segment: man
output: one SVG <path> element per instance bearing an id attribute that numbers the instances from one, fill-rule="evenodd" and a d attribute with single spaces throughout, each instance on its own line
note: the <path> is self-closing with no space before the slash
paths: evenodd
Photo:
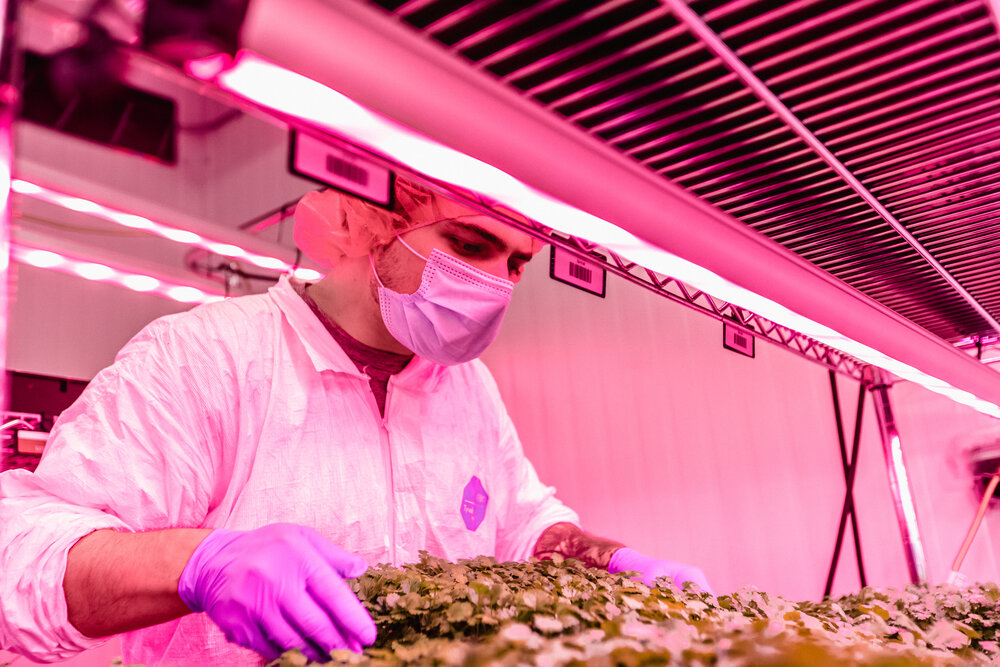
<path id="1" fill-rule="evenodd" d="M 665 574 L 709 588 L 700 570 L 647 557 L 579 530 L 577 517 L 541 482 L 525 457 L 494 382 L 478 356 L 494 338 L 524 264 L 541 248 L 530 236 L 400 179 L 392 211 L 331 191 L 307 194 L 296 210 L 296 242 L 330 272 L 312 286 L 284 278 L 266 294 L 237 298 L 159 319 L 140 332 L 61 417 L 35 474 L 14 471 L 0 475 L 0 645 L 38 659 L 55 660 L 100 643 L 99 638 L 122 633 L 124 662 L 149 665 L 252 665 L 296 647 L 317 661 L 338 647 L 358 651 L 375 640 L 376 626 L 344 581 L 379 563 L 416 561 L 420 549 L 451 559 L 491 554 L 505 560 L 561 555 L 614 571 L 637 570 L 648 581 Z"/>

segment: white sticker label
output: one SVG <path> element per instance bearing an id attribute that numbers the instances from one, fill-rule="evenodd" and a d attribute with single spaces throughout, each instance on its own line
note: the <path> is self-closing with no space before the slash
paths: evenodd
<path id="1" fill-rule="evenodd" d="M 730 325 L 724 322 L 723 327 L 724 338 L 723 342 L 725 348 L 732 350 L 753 358 L 755 355 L 754 345 L 755 339 L 752 334 L 738 327 Z"/>
<path id="2" fill-rule="evenodd" d="M 293 132 L 291 138 L 291 154 L 290 167 L 292 172 L 312 179 L 358 196 L 383 206 L 390 205 L 392 194 L 392 172 L 388 169 L 362 157 L 301 132 Z"/>
<path id="3" fill-rule="evenodd" d="M 39 455 L 43 452 L 49 433 L 45 432 L 22 430 L 18 430 L 15 434 L 17 445 L 17 452 L 23 454 L 32 454 Z"/>
<path id="4" fill-rule="evenodd" d="M 602 297 L 605 297 L 606 279 L 606 272 L 604 268 L 595 263 L 579 258 L 570 252 L 553 245 L 550 261 L 550 276 L 554 279 L 579 288 Z"/>

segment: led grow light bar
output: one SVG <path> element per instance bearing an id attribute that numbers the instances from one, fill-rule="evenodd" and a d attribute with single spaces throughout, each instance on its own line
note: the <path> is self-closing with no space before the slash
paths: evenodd
<path id="1" fill-rule="evenodd" d="M 190 245 L 233 259 L 246 261 L 264 269 L 289 273 L 303 280 L 318 280 L 322 274 L 309 268 L 295 267 L 278 258 L 250 252 L 236 245 L 207 238 L 201 234 L 120 210 L 86 199 L 65 193 L 21 179 L 13 179 L 11 189 L 16 193 L 100 218 L 124 227 L 141 230 L 181 244 Z"/>
<path id="2" fill-rule="evenodd" d="M 15 241 L 11 243 L 11 256 L 15 261 L 40 268 L 54 270 L 94 281 L 118 285 L 134 291 L 153 294 L 187 304 L 200 304 L 224 300 L 224 295 L 220 293 L 212 293 L 196 287 L 110 265 L 106 263 L 100 263 L 20 242 Z"/>
<path id="3" fill-rule="evenodd" d="M 738 305 L 825 344 L 994 417 L 1000 417 L 1000 405 L 981 398 L 799 314 L 770 299 L 743 288 L 702 267 L 644 241 L 609 222 L 567 204 L 534 189 L 493 166 L 441 144 L 360 105 L 339 92 L 248 51 L 241 51 L 230 67 L 211 79 L 224 90 L 265 108 L 302 120 L 348 139 L 427 176 L 486 195 L 558 231 L 594 242 L 641 266 L 675 278 L 716 297 Z"/>

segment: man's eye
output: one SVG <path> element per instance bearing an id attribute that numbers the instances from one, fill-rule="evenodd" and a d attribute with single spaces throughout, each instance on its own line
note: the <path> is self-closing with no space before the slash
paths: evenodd
<path id="1" fill-rule="evenodd" d="M 485 245 L 462 241 L 455 237 L 450 239 L 453 246 L 457 251 L 465 255 L 475 255 L 480 254 L 484 251 Z"/>

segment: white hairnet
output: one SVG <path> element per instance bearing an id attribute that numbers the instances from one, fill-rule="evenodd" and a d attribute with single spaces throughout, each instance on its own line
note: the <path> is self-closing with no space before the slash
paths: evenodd
<path id="1" fill-rule="evenodd" d="M 325 268 L 330 268 L 343 258 L 362 257 L 368 254 L 373 247 L 387 243 L 395 236 L 404 230 L 441 219 L 442 203 L 451 201 L 415 183 L 396 177 L 394 189 L 395 195 L 392 209 L 386 209 L 354 196 L 331 189 L 309 192 L 297 204 L 294 216 L 295 221 L 293 236 L 298 249 Z"/>

